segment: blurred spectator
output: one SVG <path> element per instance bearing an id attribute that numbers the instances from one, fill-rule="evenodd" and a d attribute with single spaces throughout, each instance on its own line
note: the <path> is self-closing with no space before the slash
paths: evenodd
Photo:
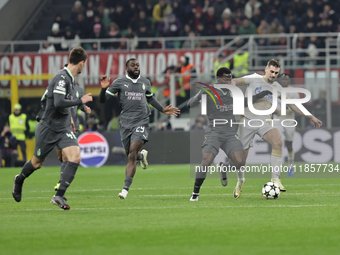
<path id="1" fill-rule="evenodd" d="M 140 39 L 144 38 L 148 38 L 153 37 L 153 35 L 151 31 L 149 30 L 148 29 L 144 23 L 142 23 L 141 25 L 140 23 L 139 31 L 137 33 L 138 38 Z M 138 49 L 144 49 L 149 48 L 150 45 L 147 44 L 147 41 L 139 41 L 138 45 Z"/>
<path id="2" fill-rule="evenodd" d="M 317 25 L 317 32 L 325 33 L 330 32 L 331 32 L 332 28 L 332 21 L 328 19 L 322 19 Z"/>
<path id="3" fill-rule="evenodd" d="M 299 19 L 296 16 L 293 11 L 294 10 L 288 9 L 283 21 L 284 22 L 283 24 L 287 29 L 290 24 L 297 24 Z"/>
<path id="4" fill-rule="evenodd" d="M 202 8 L 202 12 L 204 16 L 208 11 L 209 8 L 213 6 L 211 1 L 209 0 L 204 0 L 204 1 Z M 215 19 L 217 17 L 216 15 Z"/>
<path id="5" fill-rule="evenodd" d="M 172 129 L 171 123 L 170 122 L 168 117 L 166 120 L 159 123 L 158 126 L 158 131 L 167 131 L 165 130 L 171 131 Z"/>
<path id="6" fill-rule="evenodd" d="M 238 28 L 242 23 L 242 22 L 246 17 L 245 18 L 244 13 L 242 9 L 238 9 L 236 12 L 236 15 L 232 18 L 234 19 L 234 23 L 237 27 Z"/>
<path id="7" fill-rule="evenodd" d="M 332 20 L 332 24 L 333 23 L 337 22 L 337 19 L 338 15 L 336 15 L 335 11 L 331 9 L 330 5 L 329 4 L 325 4 L 323 8 L 323 12 L 320 13 L 319 16 L 321 19 L 327 19 Z"/>
<path id="8" fill-rule="evenodd" d="M 61 51 L 61 43 L 62 35 L 59 29 L 59 24 L 57 23 L 53 23 L 52 28 L 51 34 L 47 37 L 48 42 L 54 45 L 55 50 L 57 51 Z"/>
<path id="9" fill-rule="evenodd" d="M 17 145 L 17 141 L 15 137 L 11 132 L 10 127 L 6 125 L 1 133 L 0 142 L 0 165 L 1 167 L 15 167 L 18 156 Z M 2 160 L 6 161 L 4 166 L 2 164 Z"/>
<path id="10" fill-rule="evenodd" d="M 44 42 L 41 49 L 39 49 L 38 53 L 55 53 L 56 51 L 54 45 L 49 43 L 50 42 Z"/>
<path id="11" fill-rule="evenodd" d="M 257 29 L 255 25 L 250 21 L 248 20 L 250 19 L 244 19 L 241 26 L 238 29 L 238 34 L 240 35 L 253 34 L 257 34 Z"/>
<path id="12" fill-rule="evenodd" d="M 196 0 L 190 0 L 188 4 L 185 6 L 184 13 L 184 23 L 188 23 L 192 25 L 193 25 L 193 21 L 195 18 L 196 11 L 197 12 L 201 12 L 202 10 L 202 9 L 199 5 Z"/>
<path id="13" fill-rule="evenodd" d="M 315 27 L 316 25 L 320 20 L 320 18 L 316 16 L 313 9 L 308 7 L 307 12 L 303 17 L 302 23 L 307 24 L 309 22 L 313 22 Z"/>
<path id="14" fill-rule="evenodd" d="M 233 2 L 229 4 L 229 8 L 230 8 L 232 12 L 236 12 L 239 9 L 244 9 L 245 4 L 245 0 L 233 0 L 235 1 L 231 1 Z"/>
<path id="15" fill-rule="evenodd" d="M 199 115 L 195 120 L 195 122 L 193 126 L 192 124 L 191 130 L 204 130 L 207 126 L 208 123 L 206 117 L 202 115 Z"/>
<path id="16" fill-rule="evenodd" d="M 215 12 L 216 19 L 220 19 L 224 10 L 228 7 L 227 1 L 221 0 L 216 0 L 214 4 L 213 3 L 213 7 Z"/>
<path id="17" fill-rule="evenodd" d="M 301 0 L 292 0 L 291 6 L 290 10 L 291 8 L 298 17 L 302 17 L 303 13 L 304 13 L 304 9 L 302 8 L 304 8 L 303 1 Z"/>
<path id="18" fill-rule="evenodd" d="M 233 24 L 234 25 L 231 25 L 229 29 L 227 31 L 227 35 L 238 35 L 237 28 L 237 26 Z"/>
<path id="19" fill-rule="evenodd" d="M 314 110 L 313 115 L 320 120 L 321 120 L 324 125 L 322 126 L 326 126 L 327 121 L 327 117 L 326 104 L 327 104 L 326 97 L 326 93 L 324 90 L 320 90 L 319 93 L 319 98 L 315 100 L 313 104 L 314 108 Z"/>
<path id="20" fill-rule="evenodd" d="M 139 25 L 140 23 L 144 23 L 148 28 L 151 28 L 152 23 L 151 22 L 147 16 L 146 17 L 146 12 L 143 10 L 142 9 L 139 13 L 139 14 L 138 18 L 134 20 L 131 24 L 131 26 L 135 32 L 136 31 L 139 29 Z"/>
<path id="21" fill-rule="evenodd" d="M 95 15 L 99 13 L 98 12 L 93 3 L 93 1 L 89 0 L 87 3 L 87 5 L 85 11 L 85 15 L 87 19 L 90 23 L 92 23 Z"/>
<path id="22" fill-rule="evenodd" d="M 29 129 L 27 133 L 27 138 L 30 139 L 34 139 L 35 137 L 35 132 L 37 127 L 39 123 L 36 119 L 37 118 L 36 113 L 32 110 L 27 114 L 28 122 Z"/>
<path id="23" fill-rule="evenodd" d="M 195 32 L 191 31 L 190 30 L 188 37 L 188 39 L 183 42 L 182 47 L 184 49 L 189 49 L 198 47 L 199 43 L 200 42 L 196 39 L 195 41 L 196 36 Z M 195 40 L 192 40 L 193 39 Z"/>
<path id="24" fill-rule="evenodd" d="M 308 46 L 308 42 L 304 36 L 302 35 L 304 34 L 299 34 L 299 36 L 297 40 L 297 46 L 296 44 L 297 54 L 298 58 L 303 58 L 307 56 L 305 52 L 304 51 Z M 305 61 L 303 60 L 298 60 L 297 64 L 300 65 L 304 65 Z"/>
<path id="25" fill-rule="evenodd" d="M 254 10 L 260 8 L 261 4 L 259 1 L 255 0 L 249 0 L 246 4 L 244 8 L 244 12 L 245 16 L 249 19 L 252 19 L 254 12 Z"/>
<path id="26" fill-rule="evenodd" d="M 122 37 L 121 36 L 118 25 L 116 23 L 112 22 L 111 24 L 110 22 L 108 34 L 108 38 L 114 39 L 118 39 Z M 113 49 L 118 48 L 118 47 L 120 44 L 120 42 L 112 42 L 109 47 L 111 48 L 109 49 Z"/>
<path id="27" fill-rule="evenodd" d="M 257 29 L 257 33 L 260 34 L 267 34 L 269 27 L 269 26 L 266 20 L 264 19 L 262 20 L 261 21 L 261 22 Z"/>
<path id="28" fill-rule="evenodd" d="M 182 26 L 178 18 L 172 13 L 171 9 L 169 9 L 168 11 L 167 9 L 166 15 L 161 22 L 159 22 L 157 29 L 160 32 L 161 36 L 168 37 L 174 37 L 179 36 L 180 30 L 182 27 Z M 169 43 L 169 41 L 166 42 Z"/>
<path id="29" fill-rule="evenodd" d="M 131 1 L 129 5 L 128 11 L 128 15 L 130 16 L 129 24 L 136 20 L 139 16 L 139 14 L 140 10 L 137 7 L 136 3 L 132 1 Z"/>
<path id="30" fill-rule="evenodd" d="M 222 22 L 216 22 L 215 27 L 211 32 L 211 35 L 214 36 L 218 36 L 225 35 L 226 33 L 226 31 L 224 30 Z"/>
<path id="31" fill-rule="evenodd" d="M 284 32 L 284 27 L 280 24 L 278 20 L 273 20 L 270 24 L 270 26 L 268 30 L 268 34 L 279 34 Z M 277 38 L 273 37 L 268 39 L 268 44 L 271 45 L 278 45 L 280 41 L 280 38 Z"/>
<path id="32" fill-rule="evenodd" d="M 195 12 L 194 17 L 194 18 L 189 21 L 189 25 L 190 23 L 191 25 L 196 32 L 198 28 L 198 24 L 203 22 L 203 18 L 202 13 L 200 8 Z"/>
<path id="33" fill-rule="evenodd" d="M 89 34 L 89 32 L 88 32 L 90 24 L 89 23 L 85 17 L 83 13 L 78 13 L 76 21 L 73 24 L 73 29 L 78 36 L 83 39 L 84 39 L 88 38 Z"/>
<path id="34" fill-rule="evenodd" d="M 65 29 L 64 36 L 63 34 L 62 40 L 61 47 L 63 51 L 68 51 L 75 47 L 80 45 L 80 40 L 79 35 L 75 34 L 70 26 L 67 26 Z"/>
<path id="35" fill-rule="evenodd" d="M 190 93 L 191 85 L 190 83 L 191 79 L 196 71 L 195 66 L 189 62 L 189 57 L 185 56 L 181 56 L 180 58 L 179 67 L 180 74 L 182 75 L 180 79 L 179 80 L 179 84 L 182 89 L 184 89 L 184 93 L 182 92 L 181 91 L 180 96 L 178 102 L 177 102 L 179 105 L 184 102 L 190 98 Z"/>
<path id="36" fill-rule="evenodd" d="M 315 1 L 313 0 L 305 0 L 303 4 L 303 9 L 306 10 L 310 9 L 313 10 L 314 13 L 316 9 Z"/>
<path id="37" fill-rule="evenodd" d="M 317 31 L 317 29 L 313 21 L 308 21 L 306 25 L 303 30 L 303 32 L 308 33 L 313 33 Z"/>
<path id="38" fill-rule="evenodd" d="M 85 131 L 90 132 L 95 132 L 93 131 L 101 132 L 102 128 L 100 124 L 99 125 L 99 121 L 95 116 L 91 115 L 88 119 L 86 123 L 87 125 L 87 127 Z"/>
<path id="39" fill-rule="evenodd" d="M 28 119 L 26 114 L 21 112 L 22 106 L 19 104 L 15 104 L 13 113 L 9 116 L 9 120 L 8 122 L 10 129 L 12 133 L 16 138 L 20 146 L 23 158 L 23 161 L 26 162 L 26 141 L 25 143 L 27 133 L 29 132 L 29 128 Z"/>
<path id="40" fill-rule="evenodd" d="M 100 24 L 96 24 L 93 26 L 93 30 L 89 37 L 89 38 L 94 39 L 104 39 L 108 37 L 102 29 L 102 25 Z M 91 45 L 91 50 L 98 50 L 99 46 L 97 42 L 92 42 Z M 101 49 L 104 49 L 108 47 L 108 43 L 101 43 Z"/>
<path id="41" fill-rule="evenodd" d="M 263 18 L 263 14 L 262 16 L 260 8 L 256 8 L 255 10 L 254 8 L 254 12 L 252 17 L 251 20 L 255 25 L 256 27 L 260 27 L 259 26 Z"/>
<path id="42" fill-rule="evenodd" d="M 189 24 L 185 24 L 183 28 L 180 32 L 180 36 L 185 37 L 189 36 L 190 31 L 191 33 L 191 28 Z"/>
<path id="43" fill-rule="evenodd" d="M 265 16 L 266 21 L 270 24 L 272 23 L 272 21 L 276 20 L 279 24 L 283 25 L 285 21 L 283 15 L 279 12 L 278 11 L 275 7 L 272 7 L 269 12 L 266 13 Z"/>
<path id="44" fill-rule="evenodd" d="M 181 23 L 184 23 L 185 19 L 183 18 L 184 14 L 184 10 L 185 9 L 181 8 L 180 1 L 182 0 L 177 0 L 173 1 L 171 8 L 172 8 L 172 12 L 176 15 L 176 17 L 180 19 Z"/>
<path id="45" fill-rule="evenodd" d="M 231 9 L 227 8 L 223 11 L 222 16 L 222 22 L 224 30 L 226 30 L 226 31 L 230 29 L 231 25 L 235 24 L 234 23 L 232 19 Z"/>
<path id="46" fill-rule="evenodd" d="M 120 40 L 118 47 L 115 49 L 120 50 L 126 50 L 128 49 L 126 39 L 125 37 L 121 37 Z"/>
<path id="47" fill-rule="evenodd" d="M 60 13 L 59 13 L 57 14 L 56 14 L 55 18 L 54 23 L 58 23 L 59 25 L 59 29 L 61 33 L 63 33 L 66 27 L 67 26 L 69 25 L 67 21 L 65 21 Z"/>
<path id="48" fill-rule="evenodd" d="M 249 52 L 242 50 L 239 53 L 234 55 L 233 60 L 233 68 L 232 66 L 233 72 L 233 76 L 237 78 L 240 77 L 241 77 L 249 73 L 248 66 L 249 68 Z M 240 48 L 244 44 L 244 40 L 242 39 L 241 39 L 236 42 L 236 47 Z"/>
<path id="49" fill-rule="evenodd" d="M 210 31 L 212 31 L 215 27 L 216 22 L 215 11 L 214 7 L 209 7 L 207 12 L 204 16 L 203 19 L 204 25 L 205 23 L 205 28 L 209 30 Z"/>
<path id="50" fill-rule="evenodd" d="M 217 70 L 222 67 L 226 67 L 226 68 L 230 69 L 230 64 L 231 63 L 227 62 L 222 63 L 225 57 L 226 57 L 224 53 L 225 52 L 221 52 L 218 56 L 218 57 L 214 63 L 214 67 L 213 71 L 214 73 L 214 77 L 215 77 Z"/>
<path id="51" fill-rule="evenodd" d="M 205 30 L 205 27 L 203 23 L 199 23 L 197 28 L 197 32 L 196 35 L 199 36 L 203 37 L 205 36 L 209 36 L 209 30 L 208 32 L 206 28 Z M 200 48 L 209 47 L 211 46 L 212 42 L 210 40 L 204 39 L 205 40 L 200 40 L 199 43 L 198 47 Z"/>
<path id="52" fill-rule="evenodd" d="M 111 13 L 109 17 L 110 17 L 111 21 L 117 24 L 121 30 L 126 30 L 129 24 L 130 18 L 128 14 L 126 12 L 123 5 L 119 3 L 118 3 L 114 12 Z"/>
<path id="53" fill-rule="evenodd" d="M 77 21 L 78 14 L 81 13 L 83 14 L 85 10 L 86 9 L 82 6 L 82 2 L 78 0 L 76 1 L 75 2 L 73 8 L 72 6 L 71 15 L 71 20 L 73 23 L 76 19 Z"/>
<path id="54" fill-rule="evenodd" d="M 261 12 L 264 16 L 267 12 L 269 12 L 272 7 L 271 0 L 263 0 L 263 1 L 260 7 Z"/>
<path id="55" fill-rule="evenodd" d="M 164 0 L 159 0 L 159 3 L 154 6 L 152 15 L 154 20 L 154 24 L 156 28 L 157 27 L 159 22 L 161 22 L 165 16 L 167 11 L 170 10 L 171 10 L 171 8 L 170 4 L 166 3 L 166 1 Z"/>
<path id="56" fill-rule="evenodd" d="M 323 46 L 320 40 L 315 36 L 311 36 L 309 40 L 307 48 L 307 52 L 309 56 L 311 59 L 309 60 L 309 64 L 314 65 L 319 64 L 320 62 L 320 60 L 316 60 L 315 58 L 319 56 L 319 52 L 318 48 L 320 48 Z"/>

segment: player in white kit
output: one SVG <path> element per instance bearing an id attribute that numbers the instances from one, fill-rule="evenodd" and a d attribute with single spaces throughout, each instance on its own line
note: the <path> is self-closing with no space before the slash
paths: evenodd
<path id="1" fill-rule="evenodd" d="M 253 140 L 256 134 L 272 145 L 271 162 L 272 170 L 271 181 L 279 185 L 281 191 L 286 191 L 279 178 L 281 172 L 282 162 L 282 142 L 280 133 L 278 129 L 274 127 L 271 118 L 271 114 L 265 115 L 257 115 L 251 112 L 247 106 L 244 112 L 244 116 L 239 122 L 245 124 L 239 124 L 238 135 L 243 145 L 245 152 L 245 157 L 247 158 L 249 150 L 253 145 Z M 265 69 L 265 75 L 262 76 L 256 73 L 239 78 L 233 79 L 233 84 L 237 86 L 249 85 L 245 94 L 247 96 L 248 90 L 252 90 L 252 95 L 255 95 L 265 90 L 272 91 L 275 86 L 278 90 L 277 97 L 280 98 L 281 92 L 281 85 L 276 80 L 280 70 L 280 65 L 278 61 L 274 59 L 269 60 Z M 270 94 L 256 101 L 253 105 L 256 110 L 267 110 L 271 108 L 273 96 Z M 237 171 L 238 181 L 234 193 L 234 197 L 237 198 L 241 195 L 243 185 L 245 182 L 244 171 Z M 322 124 L 322 122 L 312 115 L 305 115 L 310 119 L 311 123 L 314 127 L 319 128 Z M 304 114 L 298 107 L 293 104 L 289 104 L 290 109 L 303 116 Z"/>
<path id="2" fill-rule="evenodd" d="M 286 115 L 280 115 L 280 108 L 277 110 L 273 116 L 273 119 L 277 119 L 281 120 L 278 122 L 276 120 L 274 126 L 278 129 L 281 135 L 281 137 L 285 136 L 285 145 L 288 151 L 288 162 L 289 170 L 287 174 L 288 177 L 292 177 L 294 173 L 294 166 L 293 168 L 295 154 L 292 146 L 295 130 L 295 122 L 293 121 L 295 118 L 295 113 L 288 107 L 287 106 Z M 290 84 L 290 78 L 288 74 L 284 73 L 282 73 L 280 79 L 280 83 L 282 87 L 291 87 Z M 293 99 L 299 99 L 300 97 L 299 93 L 295 92 L 292 92 L 288 93 L 288 98 Z M 285 120 L 286 127 L 281 125 L 281 122 L 282 121 Z M 291 121 L 286 121 L 288 120 L 293 120 Z M 280 107 L 280 105 L 277 106 Z"/>

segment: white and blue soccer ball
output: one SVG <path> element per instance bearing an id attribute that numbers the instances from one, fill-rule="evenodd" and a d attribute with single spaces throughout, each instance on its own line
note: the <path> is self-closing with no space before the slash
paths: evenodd
<path id="1" fill-rule="evenodd" d="M 278 185 L 276 183 L 272 182 L 267 182 L 262 188 L 262 194 L 264 198 L 269 199 L 277 199 L 279 197 L 280 193 L 280 189 Z"/>

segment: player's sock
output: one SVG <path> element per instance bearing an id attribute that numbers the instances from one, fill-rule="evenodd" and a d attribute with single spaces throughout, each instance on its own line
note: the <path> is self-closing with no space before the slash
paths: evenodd
<path id="1" fill-rule="evenodd" d="M 126 176 L 124 185 L 123 189 L 127 190 L 128 192 L 129 190 L 129 189 L 132 183 L 133 179 L 132 177 Z"/>
<path id="2" fill-rule="evenodd" d="M 143 160 L 144 159 L 144 155 L 141 153 L 139 153 L 139 158 L 138 156 L 137 160 Z"/>
<path id="3" fill-rule="evenodd" d="M 60 172 L 60 176 L 62 176 L 63 172 L 64 172 L 67 165 L 67 160 L 66 162 L 62 162 Z M 59 182 L 60 184 L 60 179 Z"/>
<path id="4" fill-rule="evenodd" d="M 272 172 L 272 179 L 275 179 L 280 177 L 281 170 L 282 164 L 282 151 L 277 150 L 273 149 L 271 155 L 271 166 L 273 167 Z"/>
<path id="5" fill-rule="evenodd" d="M 294 163 L 295 153 L 293 149 L 292 151 L 288 153 L 288 165 L 289 167 L 293 166 Z"/>
<path id="6" fill-rule="evenodd" d="M 244 169 L 242 172 L 241 170 L 236 168 L 236 166 L 234 162 L 230 159 L 228 163 L 223 163 L 223 167 L 226 167 L 226 169 L 237 169 L 237 173 L 238 180 L 246 178 L 244 176 Z"/>
<path id="7" fill-rule="evenodd" d="M 60 185 L 58 190 L 56 194 L 56 196 L 60 196 L 63 197 L 65 193 L 67 188 L 69 187 L 73 180 L 75 176 L 77 169 L 79 165 L 78 163 L 71 162 L 67 161 L 66 164 L 65 168 L 62 173 L 60 179 Z"/>
<path id="8" fill-rule="evenodd" d="M 206 178 L 196 178 L 195 181 L 194 188 L 193 192 L 195 193 L 199 193 L 201 187 L 205 179 Z"/>
<path id="9" fill-rule="evenodd" d="M 31 162 L 31 160 L 27 161 L 23 167 L 21 172 L 16 179 L 16 181 L 18 184 L 22 184 L 26 178 L 30 176 L 36 169 L 33 166 Z"/>

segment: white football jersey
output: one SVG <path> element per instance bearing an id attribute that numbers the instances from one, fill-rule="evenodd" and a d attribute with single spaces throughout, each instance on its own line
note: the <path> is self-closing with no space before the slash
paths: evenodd
<path id="1" fill-rule="evenodd" d="M 255 73 L 253 74 L 242 77 L 246 85 L 250 84 L 249 85 L 246 90 L 245 95 L 247 98 L 248 94 L 248 90 L 252 90 L 252 95 L 254 95 L 258 94 L 263 91 L 269 91 L 273 92 L 273 88 L 277 86 L 277 97 L 279 98 L 281 95 L 281 85 L 276 81 L 275 81 L 271 84 L 265 81 L 264 76 Z M 258 110 L 267 110 L 271 108 L 273 100 L 273 96 L 269 94 L 262 98 L 257 100 L 254 104 L 254 108 Z M 246 107 L 244 116 L 249 119 L 260 119 L 264 120 L 267 119 L 271 119 L 271 114 L 267 115 L 257 115 L 251 112 L 248 107 Z"/>
<path id="2" fill-rule="evenodd" d="M 281 121 L 287 119 L 295 119 L 295 113 L 296 112 L 292 111 L 288 106 L 286 110 L 286 115 L 282 116 L 280 115 L 274 114 L 274 119 L 280 119 Z M 291 92 L 287 94 L 287 98 L 292 99 L 300 99 L 300 97 L 299 93 L 295 92 Z M 281 101 L 278 101 L 278 106 L 277 106 L 281 111 Z M 287 87 L 291 87 L 293 86 L 289 86 Z"/>

